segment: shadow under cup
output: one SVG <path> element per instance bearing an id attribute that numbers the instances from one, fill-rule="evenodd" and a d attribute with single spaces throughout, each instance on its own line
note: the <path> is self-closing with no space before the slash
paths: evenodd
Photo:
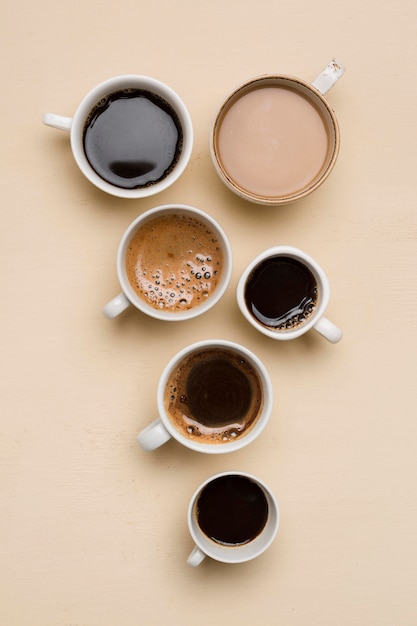
<path id="1" fill-rule="evenodd" d="M 307 195 L 319 187 L 328 176 L 333 168 L 339 152 L 339 130 L 335 114 L 321 93 L 313 86 L 297 78 L 277 75 L 266 75 L 247 81 L 226 98 L 215 118 L 212 129 L 210 146 L 213 163 L 221 179 L 233 192 L 247 200 L 264 205 L 278 205 L 292 202 Z"/>

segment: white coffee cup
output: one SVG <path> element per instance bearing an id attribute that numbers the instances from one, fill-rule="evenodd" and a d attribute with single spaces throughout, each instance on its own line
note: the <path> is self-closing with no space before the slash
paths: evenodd
<path id="1" fill-rule="evenodd" d="M 61 130 L 69 131 L 71 146 L 74 158 L 79 168 L 86 178 L 98 188 L 114 196 L 133 199 L 146 197 L 165 190 L 176 181 L 185 169 L 191 156 L 193 141 L 193 130 L 190 115 L 183 101 L 174 90 L 157 79 L 140 75 L 129 74 L 114 77 L 101 83 L 92 89 L 83 99 L 72 118 L 47 112 L 42 119 L 45 124 Z M 127 189 L 111 183 L 100 176 L 91 165 L 86 155 L 83 143 L 83 135 L 86 122 L 94 107 L 103 99 L 116 92 L 131 89 L 139 89 L 153 94 L 170 105 L 178 118 L 182 131 L 182 147 L 177 161 L 167 175 L 156 182 L 134 189 Z"/>
<path id="2" fill-rule="evenodd" d="M 253 259 L 243 272 L 238 282 L 236 294 L 239 309 L 250 324 L 260 332 L 273 339 L 285 341 L 297 338 L 309 331 L 310 329 L 314 329 L 331 343 L 336 343 L 342 339 L 342 331 L 323 315 L 329 302 L 330 292 L 330 286 L 326 274 L 316 261 L 304 252 L 292 246 L 276 246 L 266 250 Z M 285 257 L 296 261 L 312 275 L 316 285 L 317 299 L 312 310 L 305 317 L 302 315 L 289 321 L 290 328 L 279 329 L 261 321 L 262 311 L 255 316 L 248 307 L 256 308 L 253 303 L 249 305 L 246 297 L 249 292 L 249 286 L 258 272 L 261 277 L 261 270 L 269 266 L 265 263 L 280 257 Z M 273 279 L 268 279 L 268 284 L 264 278 L 258 280 L 264 280 L 273 290 L 274 286 Z M 273 299 L 269 298 L 268 306 Z"/>
<path id="3" fill-rule="evenodd" d="M 324 96 L 344 73 L 344 66 L 333 58 L 311 84 L 299 78 L 282 74 L 265 74 L 249 79 L 235 88 L 220 105 L 213 121 L 210 134 L 210 153 L 216 171 L 223 183 L 241 198 L 261 205 L 274 206 L 290 203 L 305 197 L 322 185 L 332 171 L 338 156 L 340 144 L 339 126 L 334 111 Z"/>
<path id="4" fill-rule="evenodd" d="M 225 233 L 221 227 L 211 216 L 197 208 L 180 204 L 170 204 L 156 207 L 145 212 L 135 219 L 127 229 L 121 239 L 117 254 L 117 272 L 122 292 L 104 306 L 103 313 L 109 319 L 115 318 L 131 305 L 148 315 L 157 319 L 167 321 L 181 321 L 190 319 L 206 312 L 218 302 L 224 293 L 230 281 L 232 269 L 232 257 L 231 246 Z M 141 228 L 152 221 L 165 216 L 179 216 L 185 219 L 189 218 L 205 226 L 213 235 L 219 250 L 219 254 L 223 260 L 223 265 L 217 286 L 211 291 L 207 297 L 194 306 L 173 311 L 155 306 L 146 300 L 137 293 L 129 280 L 126 269 L 126 256 L 131 241 Z M 189 284 L 190 288 L 193 287 L 194 278 Z M 184 250 L 184 255 L 189 251 Z"/>
<path id="5" fill-rule="evenodd" d="M 159 416 L 138 434 L 137 439 L 141 447 L 147 451 L 155 450 L 171 439 L 194 451 L 211 454 L 220 454 L 236 451 L 250 444 L 261 434 L 269 420 L 273 404 L 273 389 L 270 377 L 265 367 L 257 356 L 241 345 L 225 340 L 216 339 L 198 342 L 186 347 L 175 355 L 164 368 L 157 388 L 157 404 Z M 203 375 L 207 365 L 213 368 L 213 357 L 228 358 L 228 354 L 232 356 L 231 361 L 249 382 L 242 384 L 230 379 L 229 371 L 235 372 L 234 368 L 211 370 L 215 375 L 227 373 L 213 384 L 213 374 Z M 239 418 L 228 424 L 228 413 L 223 425 L 210 427 L 198 423 L 201 411 L 217 410 L 220 406 L 219 412 L 231 406 L 230 415 L 239 410 Z M 190 363 L 199 367 L 193 371 L 200 382 L 207 381 L 207 386 L 201 385 L 194 400 L 192 387 L 191 394 L 188 374 L 181 374 Z M 240 398 L 247 393 L 252 394 L 249 412 L 239 404 L 236 409 L 235 402 L 230 396 L 232 390 Z M 177 399 L 176 403 L 181 402 L 181 413 L 187 416 L 184 421 L 175 410 L 175 401 L 170 405 L 169 400 L 173 383 Z M 201 397 L 213 403 L 214 409 L 201 408 Z M 189 411 L 193 404 L 198 404 L 197 410 Z M 236 421 L 245 423 L 243 429 Z M 182 379 L 186 377 L 188 388 Z"/>
<path id="6" fill-rule="evenodd" d="M 209 478 L 198 487 L 191 498 L 188 509 L 188 525 L 190 533 L 195 545 L 187 560 L 188 565 L 195 567 L 201 564 L 207 556 L 215 560 L 225 563 L 233 564 L 245 562 L 256 558 L 269 548 L 277 533 L 279 527 L 280 515 L 278 504 L 274 495 L 268 486 L 258 478 L 248 473 L 237 471 L 230 471 L 217 474 Z M 212 487 L 214 482 L 218 480 L 228 480 L 232 478 L 245 479 L 256 486 L 265 499 L 267 507 L 265 524 L 260 532 L 250 540 L 245 543 L 219 543 L 205 533 L 199 520 L 198 511 L 198 501 L 201 495 L 208 486 Z M 220 505 L 219 512 L 219 519 L 227 517 L 230 511 L 225 511 Z"/>

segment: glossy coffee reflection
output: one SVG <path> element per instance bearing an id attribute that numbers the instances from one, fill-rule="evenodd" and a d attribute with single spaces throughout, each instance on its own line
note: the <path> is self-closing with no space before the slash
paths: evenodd
<path id="1" fill-rule="evenodd" d="M 191 353 L 181 360 L 173 370 L 166 384 L 164 395 L 165 408 L 169 418 L 178 430 L 187 438 L 204 443 L 226 444 L 246 435 L 253 427 L 262 411 L 263 403 L 262 383 L 257 372 L 249 360 L 229 348 L 221 347 L 207 347 Z"/>
<path id="2" fill-rule="evenodd" d="M 246 306 L 256 320 L 267 327 L 281 331 L 295 328 L 303 324 L 313 313 L 317 305 L 319 295 L 317 282 L 313 273 L 306 265 L 294 257 L 282 255 L 276 255 L 263 260 L 252 270 L 247 279 L 244 294 Z"/>
<path id="3" fill-rule="evenodd" d="M 324 316 L 330 298 L 330 285 L 326 274 L 319 264 L 310 256 L 301 250 L 294 247 L 281 245 L 266 249 L 252 260 L 243 272 L 238 282 L 236 296 L 240 311 L 250 324 L 260 332 L 273 339 L 286 341 L 294 339 L 313 329 L 332 343 L 338 343 L 342 337 L 341 329 Z"/>
<path id="4" fill-rule="evenodd" d="M 158 416 L 138 433 L 137 439 L 140 446 L 146 451 L 153 451 L 172 439 L 193 451 L 208 454 L 224 454 L 239 450 L 255 441 L 264 430 L 271 416 L 274 392 L 270 376 L 264 365 L 256 355 L 242 345 L 222 339 L 211 339 L 190 344 L 174 355 L 166 365 L 159 380 L 157 392 Z"/>
<path id="5" fill-rule="evenodd" d="M 86 156 L 90 164 L 100 177 L 113 185 L 127 189 L 134 189 L 152 185 L 166 177 L 173 169 L 178 161 L 182 150 L 183 134 L 181 123 L 175 110 L 167 101 L 158 95 L 142 89 L 124 89 L 112 93 L 97 102 L 88 117 L 83 132 L 83 143 Z"/>
<path id="6" fill-rule="evenodd" d="M 45 113 L 42 120 L 47 126 L 70 132 L 70 143 L 75 161 L 85 177 L 100 190 L 120 198 L 133 199 L 148 197 L 166 189 L 176 181 L 185 169 L 190 159 L 193 143 L 193 128 L 189 112 L 179 95 L 167 85 L 154 78 L 142 75 L 128 74 L 113 77 L 93 87 L 84 97 L 77 108 L 73 118 L 52 113 Z"/>

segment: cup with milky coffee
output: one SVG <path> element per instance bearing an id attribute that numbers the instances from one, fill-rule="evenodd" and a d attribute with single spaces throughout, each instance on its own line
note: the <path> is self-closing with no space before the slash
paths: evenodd
<path id="1" fill-rule="evenodd" d="M 339 126 L 333 110 L 324 96 L 344 72 L 343 66 L 333 59 L 312 83 L 290 76 L 278 74 L 260 76 L 249 80 L 237 87 L 222 103 L 215 117 L 210 134 L 210 151 L 215 168 L 221 179 L 231 190 L 244 199 L 260 204 L 273 206 L 289 203 L 304 197 L 314 191 L 327 179 L 335 164 L 339 150 Z"/>
<path id="2" fill-rule="evenodd" d="M 193 567 L 199 566 L 207 556 L 218 561 L 231 564 L 246 562 L 259 556 L 271 545 L 279 529 L 280 514 L 278 504 L 274 495 L 269 487 L 257 477 L 241 471 L 230 471 L 214 475 L 201 484 L 191 498 L 188 509 L 188 527 L 195 544 L 186 562 Z"/>
<path id="3" fill-rule="evenodd" d="M 260 332 L 273 339 L 284 341 L 298 338 L 312 328 L 332 343 L 336 343 L 342 339 L 342 331 L 324 316 L 330 297 L 330 288 L 327 276 L 317 262 L 304 252 L 292 246 L 276 246 L 266 250 L 251 261 L 242 274 L 238 282 L 236 294 L 238 306 L 249 323 Z"/>
<path id="4" fill-rule="evenodd" d="M 207 340 L 192 344 L 175 355 L 166 366 L 160 379 L 157 392 L 158 417 L 138 433 L 138 442 L 143 449 L 148 451 L 155 450 L 171 439 L 194 451 L 211 454 L 221 454 L 238 450 L 254 441 L 264 429 L 270 417 L 273 403 L 273 391 L 270 377 L 265 367 L 257 356 L 241 345 L 225 340 Z"/>
<path id="5" fill-rule="evenodd" d="M 183 321 L 199 315 L 207 311 L 219 301 L 229 284 L 232 268 L 232 255 L 229 241 L 221 226 L 209 215 L 197 208 L 179 204 L 158 206 L 145 212 L 132 222 L 123 235 L 117 252 L 117 272 L 122 292 L 105 305 L 103 312 L 108 319 L 114 318 L 132 305 L 149 316 L 166 321 Z"/>
<path id="6" fill-rule="evenodd" d="M 134 199 L 149 196 L 164 190 L 176 181 L 188 164 L 191 154 L 193 142 L 193 130 L 190 115 L 183 101 L 173 89 L 156 79 L 146 76 L 129 74 L 114 77 L 97 85 L 83 99 L 72 118 L 50 113 L 44 115 L 43 121 L 46 125 L 70 132 L 70 141 L 74 158 L 80 170 L 88 180 L 101 190 L 115 196 Z"/>

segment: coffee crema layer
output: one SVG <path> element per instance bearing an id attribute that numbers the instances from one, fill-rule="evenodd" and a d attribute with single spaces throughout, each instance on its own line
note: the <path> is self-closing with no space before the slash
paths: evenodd
<path id="1" fill-rule="evenodd" d="M 276 255 L 261 261 L 248 276 L 245 287 L 244 296 L 246 306 L 252 315 L 258 322 L 267 327 L 279 331 L 293 330 L 306 322 L 315 311 L 318 300 L 318 288 L 316 280 L 312 272 L 305 264 L 290 256 Z"/>
<path id="2" fill-rule="evenodd" d="M 224 259 L 221 245 L 212 227 L 196 217 L 179 213 L 166 213 L 149 220 L 140 226 L 129 242 L 125 258 L 126 273 L 131 286 L 139 297 L 155 309 L 177 312 L 191 309 L 206 301 L 216 289 L 221 279 Z"/>
<path id="3" fill-rule="evenodd" d="M 176 366 L 170 375 L 164 391 L 164 401 L 165 409 L 171 421 L 183 436 L 201 443 L 228 443 L 246 435 L 256 423 L 263 406 L 263 389 L 259 376 L 252 364 L 239 354 L 225 347 L 202 349 L 187 356 Z"/>
<path id="4" fill-rule="evenodd" d="M 329 155 L 329 137 L 324 118 L 313 100 L 296 89 L 280 85 L 256 87 L 236 96 L 222 116 L 217 133 L 217 142 L 219 159 L 228 177 L 236 186 L 249 193 L 264 197 L 286 197 L 302 192 L 317 180 L 323 171 Z"/>
<path id="5" fill-rule="evenodd" d="M 173 169 L 178 161 L 182 150 L 183 136 L 182 128 L 178 116 L 172 106 L 160 96 L 142 89 L 125 89 L 110 94 L 95 105 L 86 121 L 83 134 L 84 151 L 91 166 L 101 178 L 113 185 L 127 189 L 135 189 L 149 186 L 165 178 Z"/>
<path id="6" fill-rule="evenodd" d="M 207 537 L 219 544 L 232 547 L 246 544 L 255 539 L 261 533 L 265 526 L 268 518 L 269 508 L 267 499 L 261 487 L 248 477 L 233 474 L 219 477 L 207 484 L 201 492 L 194 507 L 196 520 L 200 528 Z"/>

